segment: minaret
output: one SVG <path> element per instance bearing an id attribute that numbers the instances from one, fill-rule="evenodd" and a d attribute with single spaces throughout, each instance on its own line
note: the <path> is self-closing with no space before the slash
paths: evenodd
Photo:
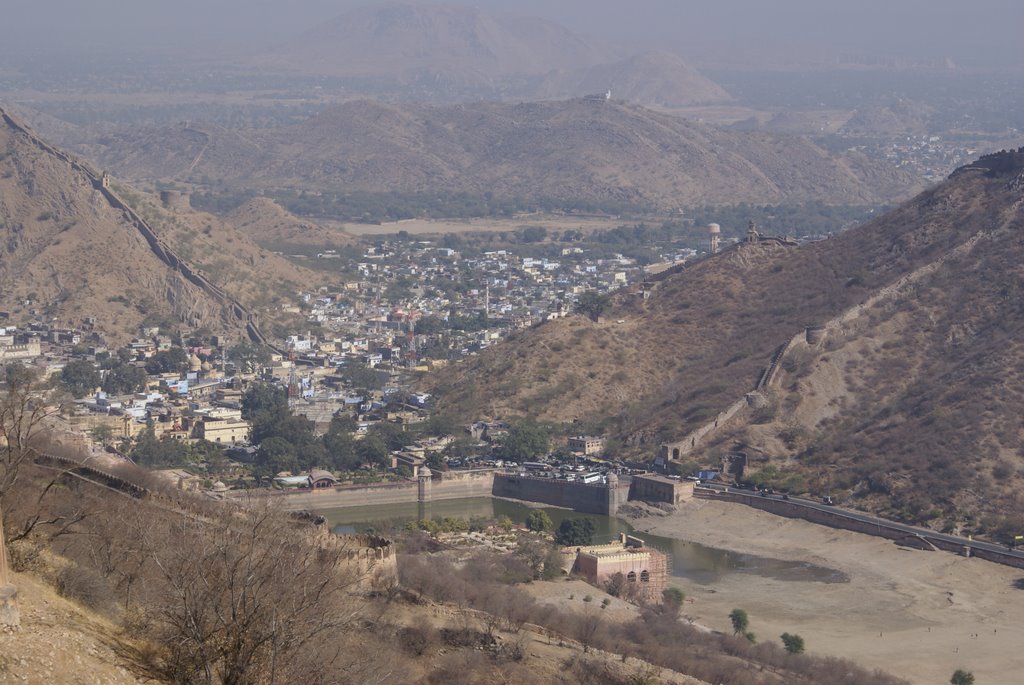
<path id="1" fill-rule="evenodd" d="M 485 316 L 485 320 L 489 319 L 489 284 L 485 286 L 485 307 L 484 312 Z"/>
<path id="2" fill-rule="evenodd" d="M 719 250 L 721 229 L 719 224 L 715 223 L 710 223 L 708 226 L 709 242 L 709 254 L 716 254 Z"/>

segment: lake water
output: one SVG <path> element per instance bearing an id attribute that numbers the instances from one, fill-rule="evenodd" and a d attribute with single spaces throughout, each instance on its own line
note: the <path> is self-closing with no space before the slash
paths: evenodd
<path id="1" fill-rule="evenodd" d="M 710 584 L 728 574 L 744 574 L 787 581 L 807 581 L 827 583 L 848 582 L 847 576 L 840 571 L 810 564 L 732 552 L 687 541 L 638 532 L 625 520 L 606 516 L 586 515 L 597 523 L 594 543 L 604 543 L 618 538 L 619 533 L 635 534 L 649 545 L 670 555 L 670 574 L 700 584 Z M 386 532 L 404 527 L 408 522 L 426 518 L 456 517 L 461 518 L 484 517 L 492 519 L 504 515 L 521 524 L 533 508 L 513 501 L 484 497 L 431 502 L 424 504 L 413 503 L 320 510 L 336 533 Z M 565 519 L 585 516 L 566 509 L 540 507 L 550 515 L 556 527 Z"/>

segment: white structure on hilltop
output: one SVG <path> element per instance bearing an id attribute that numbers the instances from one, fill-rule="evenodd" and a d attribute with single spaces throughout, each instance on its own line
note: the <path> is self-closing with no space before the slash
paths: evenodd
<path id="1" fill-rule="evenodd" d="M 709 253 L 714 254 L 719 252 L 721 228 L 719 224 L 715 223 L 710 223 L 707 228 L 709 236 Z"/>

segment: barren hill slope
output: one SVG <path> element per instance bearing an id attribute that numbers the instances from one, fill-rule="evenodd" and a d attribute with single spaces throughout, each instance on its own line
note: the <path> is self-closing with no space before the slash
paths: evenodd
<path id="1" fill-rule="evenodd" d="M 359 241 L 356 237 L 340 229 L 332 229 L 319 224 L 300 219 L 269 198 L 257 197 L 248 201 L 224 217 L 224 221 L 234 227 L 260 245 L 350 245 Z"/>
<path id="2" fill-rule="evenodd" d="M 557 421 L 580 419 L 594 430 L 605 430 L 650 455 L 663 443 L 684 438 L 681 458 L 710 464 L 741 443 L 750 454 L 752 471 L 768 463 L 797 479 L 792 487 L 821 493 L 828 486 L 862 498 L 864 505 L 907 519 L 999 530 L 1009 512 L 1024 513 L 1021 496 L 1024 438 L 1020 414 L 1024 327 L 1024 273 L 1020 266 L 1024 252 L 1024 153 L 1003 153 L 988 157 L 884 217 L 828 240 L 797 249 L 770 240 L 737 246 L 657 283 L 647 301 L 623 292 L 602 324 L 578 316 L 547 323 L 487 352 L 436 380 L 444 408 L 461 414 L 530 415 Z M 774 352 L 810 325 L 827 325 L 824 342 L 809 346 L 799 337 L 780 360 L 778 376 L 760 393 L 769 405 L 759 410 L 747 408 L 743 396 L 753 390 Z M 689 455 L 691 431 L 721 421 L 719 429 L 696 439 Z M 737 400 L 742 406 L 731 422 L 718 415 Z"/>
<path id="3" fill-rule="evenodd" d="M 238 133 L 199 125 L 139 128 L 98 139 L 78 149 L 127 178 L 199 181 L 205 176 L 238 188 L 273 188 L 376 193 L 463 193 L 477 197 L 522 198 L 557 208 L 606 203 L 667 209 L 700 204 L 768 203 L 813 200 L 835 203 L 869 203 L 906 195 L 916 182 L 909 174 L 852 152 L 834 156 L 806 140 L 756 133 L 724 131 L 639 107 L 613 102 L 570 101 L 510 105 L 489 102 L 454 106 L 392 105 L 360 100 L 338 106 L 295 126 Z"/>
<path id="4" fill-rule="evenodd" d="M 569 72 L 561 71 L 548 74 L 538 88 L 537 96 L 552 98 L 579 96 L 604 92 L 609 88 L 615 98 L 644 105 L 657 105 L 667 107 L 680 107 L 700 103 L 729 101 L 732 97 L 717 84 L 703 76 L 678 55 L 664 51 L 649 51 L 614 63 L 597 65 Z"/>
<path id="5" fill-rule="evenodd" d="M 97 328 L 119 341 L 132 334 L 143 320 L 174 322 L 226 332 L 240 332 L 251 326 L 252 305 L 268 304 L 272 295 L 256 285 L 260 268 L 279 280 L 297 280 L 299 274 L 290 264 L 257 248 L 251 241 L 211 217 L 186 213 L 180 216 L 164 211 L 131 190 L 102 188 L 95 171 L 42 141 L 16 121 L 0 111 L 0 225 L 5 246 L 0 258 L 0 303 L 15 322 L 28 317 L 30 309 L 70 324 L 89 316 L 97 319 Z"/>

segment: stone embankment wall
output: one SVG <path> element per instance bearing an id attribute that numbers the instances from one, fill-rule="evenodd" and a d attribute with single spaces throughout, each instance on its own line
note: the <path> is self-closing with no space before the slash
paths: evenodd
<path id="1" fill-rule="evenodd" d="M 243 305 L 209 280 L 183 260 L 161 240 L 152 227 L 105 184 L 102 176 L 89 166 L 69 154 L 50 145 L 40 138 L 25 125 L 13 118 L 5 111 L 0 108 L 0 116 L 6 125 L 22 135 L 32 144 L 47 154 L 66 162 L 75 171 L 84 175 L 103 196 L 112 207 L 121 211 L 129 223 L 139 231 L 155 255 L 169 267 L 180 273 L 184 279 L 198 288 L 224 308 L 226 314 L 245 326 L 247 333 L 256 343 L 267 344 L 267 339 L 259 329 L 256 316 Z"/>
<path id="2" fill-rule="evenodd" d="M 276 492 L 270 496 L 280 497 L 287 510 L 310 510 L 392 504 L 415 503 L 421 501 L 420 487 L 415 480 L 398 483 L 375 484 L 360 486 L 343 486 L 313 490 L 297 490 Z M 468 471 L 470 472 L 445 473 L 430 479 L 429 496 L 430 501 L 492 496 L 494 471 Z"/>
<path id="3" fill-rule="evenodd" d="M 1024 559 L 1007 553 L 974 547 L 968 542 L 958 543 L 931 536 L 924 529 L 918 534 L 909 533 L 893 523 L 882 521 L 864 521 L 849 516 L 841 509 L 824 510 L 806 506 L 794 501 L 757 495 L 732 492 L 727 493 L 698 487 L 694 495 L 700 498 L 739 503 L 780 516 L 799 519 L 834 528 L 848 530 L 899 541 L 907 541 L 913 546 L 922 547 L 921 542 L 932 548 L 978 558 L 1013 567 L 1024 568 Z"/>
<path id="4" fill-rule="evenodd" d="M 587 484 L 569 481 L 502 473 L 495 475 L 493 492 L 494 496 L 541 503 L 571 509 L 577 512 L 611 516 L 615 514 L 619 506 L 628 500 L 629 482 L 624 482 L 610 487 L 604 484 Z"/>
<path id="5" fill-rule="evenodd" d="M 622 482 L 611 488 L 603 484 L 590 484 L 488 471 L 471 471 L 451 473 L 435 474 L 425 490 L 414 479 L 405 482 L 304 490 L 276 491 L 266 496 L 280 498 L 284 507 L 289 510 L 316 510 L 389 504 L 399 504 L 479 497 L 503 497 L 567 508 L 583 513 L 614 515 L 620 505 L 628 500 L 629 482 Z"/>

